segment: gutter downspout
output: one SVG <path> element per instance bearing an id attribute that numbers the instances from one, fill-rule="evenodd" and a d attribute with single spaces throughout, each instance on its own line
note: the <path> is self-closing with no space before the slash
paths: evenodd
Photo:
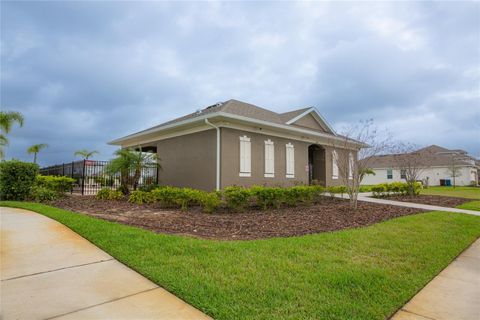
<path id="1" fill-rule="evenodd" d="M 220 129 L 219 127 L 214 125 L 206 119 L 205 118 L 205 123 L 210 126 L 216 129 L 217 138 L 216 141 L 216 190 L 219 191 L 220 189 L 220 160 L 221 162 L 220 153 Z"/>

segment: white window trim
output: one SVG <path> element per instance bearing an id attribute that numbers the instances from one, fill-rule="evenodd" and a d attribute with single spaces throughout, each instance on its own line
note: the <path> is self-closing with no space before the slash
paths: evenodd
<path id="1" fill-rule="evenodd" d="M 286 168 L 285 166 L 286 172 L 286 178 L 295 178 L 295 160 L 294 146 L 292 143 L 288 143 L 287 145 L 286 143 L 286 153 L 285 151 L 286 157 Z M 293 152 L 292 154 L 293 158 L 292 160 L 293 164 L 293 169 L 292 167 L 293 172 L 289 172 L 288 170 L 289 164 L 289 158 L 288 156 L 290 148 Z"/>
<path id="2" fill-rule="evenodd" d="M 336 150 L 333 150 L 332 153 L 332 179 L 334 180 L 338 180 L 339 178 L 338 158 L 338 156 Z M 338 169 L 334 170 L 335 166 Z M 336 175 L 335 173 L 336 170 Z"/>
<path id="3" fill-rule="evenodd" d="M 240 141 L 240 165 L 240 169 L 239 176 L 242 177 L 251 177 L 251 143 L 250 145 L 251 139 L 245 135 L 239 137 Z M 248 166 L 250 170 L 245 170 L 243 171 L 241 170 L 246 168 L 242 168 L 242 142 L 248 142 L 249 150 L 249 160 L 250 162 Z M 244 165 L 246 164 L 245 162 Z"/>
<path id="4" fill-rule="evenodd" d="M 268 178 L 272 178 L 274 177 L 275 167 L 275 155 L 274 142 L 269 139 L 265 141 L 264 153 L 265 159 L 264 168 L 265 172 L 264 173 L 264 177 Z M 270 172 L 267 172 L 268 165 L 267 160 L 267 151 L 270 147 L 271 145 L 272 155 L 272 161 L 271 165 L 272 167 Z"/>

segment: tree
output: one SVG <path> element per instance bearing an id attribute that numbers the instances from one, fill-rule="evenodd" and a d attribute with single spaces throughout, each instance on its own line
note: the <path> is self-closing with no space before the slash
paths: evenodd
<path id="1" fill-rule="evenodd" d="M 393 155 L 393 159 L 396 167 L 400 170 L 402 179 L 405 179 L 408 189 L 408 194 L 411 196 L 415 196 L 415 185 L 418 180 L 420 180 L 420 177 L 426 165 L 426 155 L 416 151 L 420 149 L 416 145 L 407 143 L 396 143 L 395 154 Z"/>
<path id="2" fill-rule="evenodd" d="M 134 191 L 137 189 L 139 181 L 143 168 L 157 166 L 157 168 L 161 168 L 158 163 L 159 159 L 156 154 L 142 152 L 140 147 L 138 152 L 132 149 L 120 149 L 114 152 L 116 156 L 107 166 L 107 172 L 110 174 L 120 174 L 120 190 L 125 194 L 129 194 L 129 185 L 131 185 Z"/>
<path id="3" fill-rule="evenodd" d="M 457 160 L 457 158 L 453 156 L 452 155 L 452 160 L 450 164 L 447 169 L 449 176 L 453 178 L 453 188 L 457 187 L 456 186 L 456 178 L 461 176 L 462 174 L 461 169 L 456 162 Z"/>
<path id="4" fill-rule="evenodd" d="M 78 156 L 82 157 L 86 160 L 87 160 L 91 157 L 96 154 L 99 154 L 99 152 L 95 150 L 93 151 L 89 151 L 86 149 L 81 149 L 83 150 L 79 150 L 74 153 L 74 156 Z"/>
<path id="5" fill-rule="evenodd" d="M 33 152 L 34 156 L 33 163 L 36 163 L 37 159 L 37 154 L 42 150 L 48 147 L 48 145 L 46 144 L 36 144 L 31 146 L 27 149 L 27 152 L 30 154 L 32 154 Z"/>
<path id="6" fill-rule="evenodd" d="M 331 140 L 335 150 L 336 158 L 334 159 L 338 168 L 339 178 L 346 187 L 351 209 L 357 210 L 358 196 L 361 182 L 364 176 L 368 174 L 372 174 L 371 165 L 372 157 L 388 152 L 391 148 L 391 135 L 386 131 L 380 131 L 374 124 L 372 119 L 363 121 L 344 129 L 342 135 L 337 135 L 339 139 Z"/>
<path id="7" fill-rule="evenodd" d="M 4 151 L 4 147 L 8 144 L 8 140 L 6 136 L 11 130 L 14 123 L 18 123 L 19 126 L 22 127 L 24 123 L 24 118 L 22 114 L 18 112 L 8 111 L 0 111 L 0 131 L 2 132 L 0 135 L 0 159 L 3 159 L 5 154 Z"/>

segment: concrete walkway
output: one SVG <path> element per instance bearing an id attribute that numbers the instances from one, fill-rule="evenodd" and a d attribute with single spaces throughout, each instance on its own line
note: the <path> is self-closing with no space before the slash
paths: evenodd
<path id="1" fill-rule="evenodd" d="M 63 225 L 42 215 L 21 209 L 0 208 L 1 234 L 1 307 L 0 318 L 5 320 L 14 319 L 211 319 L 206 315 L 114 259 L 109 255 Z"/>
<path id="2" fill-rule="evenodd" d="M 446 268 L 429 283 L 400 310 L 391 318 L 394 320 L 423 320 L 427 319 L 440 320 L 476 320 L 480 319 L 480 238 L 458 257 Z"/>
<path id="3" fill-rule="evenodd" d="M 362 201 L 382 204 L 386 204 L 396 206 L 400 206 L 420 209 L 432 211 L 441 211 L 450 212 L 463 213 L 473 215 L 480 216 L 480 211 L 462 209 L 446 207 L 430 205 L 416 203 L 397 201 L 380 198 L 375 198 L 371 197 L 371 193 L 362 193 L 358 195 L 358 201 Z M 341 197 L 340 195 L 336 195 L 337 197 Z M 348 198 L 348 194 L 346 197 Z M 465 200 L 468 201 L 468 199 Z"/>

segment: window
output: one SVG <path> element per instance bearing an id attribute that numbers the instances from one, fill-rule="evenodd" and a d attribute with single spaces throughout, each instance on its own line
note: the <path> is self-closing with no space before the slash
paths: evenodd
<path id="1" fill-rule="evenodd" d="M 246 136 L 241 136 L 240 139 L 240 171 L 239 176 L 242 177 L 250 177 L 251 175 L 251 145 L 250 138 Z"/>
<path id="2" fill-rule="evenodd" d="M 353 179 L 354 163 L 354 158 L 352 153 L 349 153 L 349 170 L 348 177 L 349 179 Z"/>
<path id="3" fill-rule="evenodd" d="M 393 179 L 393 170 L 391 169 L 387 169 L 387 179 Z"/>
<path id="4" fill-rule="evenodd" d="M 267 177 L 274 177 L 274 144 L 269 138 L 265 143 L 265 172 L 264 176 Z"/>
<path id="5" fill-rule="evenodd" d="M 339 177 L 338 159 L 337 153 L 334 149 L 332 152 L 332 179 L 338 179 Z"/>
<path id="6" fill-rule="evenodd" d="M 295 172 L 294 163 L 294 148 L 293 144 L 289 143 L 287 144 L 286 145 L 286 178 L 294 178 L 294 170 Z"/>
<path id="7" fill-rule="evenodd" d="M 401 169 L 400 172 L 401 179 L 406 179 L 406 171 L 405 169 Z"/>

